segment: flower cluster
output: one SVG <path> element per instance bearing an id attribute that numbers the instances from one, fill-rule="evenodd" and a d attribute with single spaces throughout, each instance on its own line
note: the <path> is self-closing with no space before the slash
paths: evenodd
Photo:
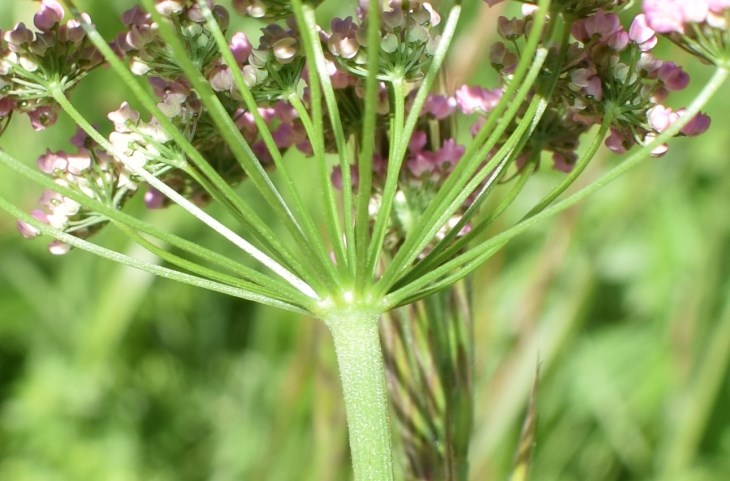
<path id="1" fill-rule="evenodd" d="M 304 57 L 299 35 L 295 28 L 288 27 L 286 28 L 278 24 L 270 24 L 264 28 L 257 48 L 253 49 L 248 59 L 248 64 L 243 67 L 244 78 L 258 100 L 269 102 L 287 98 L 290 94 L 296 94 L 304 66 Z"/>
<path id="2" fill-rule="evenodd" d="M 685 88 L 690 78 L 678 65 L 655 58 L 652 54 L 659 33 L 692 38 L 682 26 L 691 20 L 710 28 L 719 25 L 725 3 L 709 1 L 704 16 L 683 17 L 680 23 L 661 23 L 671 9 L 667 5 L 660 11 L 655 2 L 645 1 L 646 14 L 638 16 L 627 32 L 614 12 L 627 4 L 625 0 L 553 1 L 552 14 L 563 16 L 573 36 L 562 45 L 553 45 L 532 94 L 544 95 L 550 100 L 539 122 L 508 157 L 517 170 L 539 163 L 543 151 L 552 154 L 554 168 L 566 172 L 574 168 L 581 136 L 602 123 L 608 148 L 620 154 L 636 144 L 646 145 L 685 114 L 663 104 L 669 93 Z M 209 0 L 202 6 L 194 0 L 156 0 L 156 12 L 169 19 L 192 60 L 264 169 L 273 167 L 275 158 L 292 147 L 309 156 L 314 152 L 299 109 L 311 108 L 309 96 L 310 75 L 300 30 L 294 21 L 267 23 L 256 45 L 243 32 L 231 32 L 228 46 L 236 64 L 226 63 L 206 22 L 205 9 L 209 10 L 224 34 L 231 23 L 227 10 Z M 195 179 L 202 175 L 174 139 L 179 133 L 229 185 L 236 184 L 247 177 L 236 157 L 163 37 L 153 15 L 136 6 L 123 14 L 124 30 L 113 43 L 116 53 L 126 60 L 132 72 L 148 79 L 157 98 L 159 111 L 178 132 L 165 132 L 158 117 L 145 121 L 125 103 L 109 116 L 114 125 L 109 141 L 130 166 L 144 169 L 196 204 L 206 204 L 212 196 Z M 373 155 L 372 206 L 379 205 L 396 139 L 392 138 L 394 82 L 405 86 L 405 116 L 413 109 L 414 97 L 438 43 L 441 18 L 430 2 L 391 0 L 382 7 L 378 45 L 367 44 L 368 2 L 362 2 L 354 16 L 332 19 L 329 30 L 317 31 L 339 112 L 339 126 L 355 152 L 360 149 L 368 57 L 377 48 L 379 89 Z M 495 89 L 464 85 L 449 94 L 429 94 L 409 139 L 398 180 L 398 200 L 391 221 L 394 240 L 405 238 L 409 219 L 420 216 L 467 150 L 455 128 L 457 115 L 475 116 L 470 133 L 475 136 L 501 100 L 515 73 L 523 43 L 532 30 L 534 6 L 524 4 L 524 18 L 500 18 L 497 27 L 502 40 L 493 45 L 488 58 L 503 80 Z M 34 22 L 41 32 L 34 35 L 21 24 L 4 36 L 2 69 L 0 73 L 0 118 L 19 108 L 30 112 L 38 124 L 50 124 L 56 108 L 43 91 L 17 96 L 27 84 L 25 73 L 63 79 L 65 88 L 74 84 L 91 68 L 101 63 L 76 21 L 60 26 L 63 11 L 55 0 L 44 0 Z M 232 3 L 236 12 L 255 18 L 279 19 L 291 14 L 291 3 L 272 0 L 237 0 Z M 124 200 L 137 190 L 139 180 L 124 165 L 104 170 L 115 174 L 103 182 L 125 190 Z M 488 156 L 479 162 L 488 162 L 527 118 L 527 105 L 523 103 Z M 337 153 L 336 133 L 330 119 L 322 119 L 325 153 Z M 680 131 L 684 135 L 697 135 L 709 127 L 709 118 L 699 115 Z M 144 200 L 151 209 L 168 205 L 162 193 L 148 187 Z M 239 73 L 258 107 L 251 112 L 235 79 Z M 358 158 L 351 162 L 352 189 L 358 189 Z M 332 183 L 342 189 L 342 173 L 337 166 L 332 172 Z M 454 214 L 453 225 L 468 206 L 468 202 Z M 79 48 L 58 48 L 72 39 Z M 264 124 L 272 137 L 268 139 L 260 129 Z M 667 150 L 662 145 L 653 152 L 658 155 Z M 55 158 L 69 158 L 68 154 L 56 153 Z M 106 156 L 104 163 L 119 163 Z M 59 50 L 66 52 L 60 64 Z"/>
<path id="3" fill-rule="evenodd" d="M 115 208 L 121 208 L 136 190 L 137 185 L 129 171 L 96 144 L 80 130 L 70 141 L 77 147 L 76 153 L 54 152 L 48 151 L 37 159 L 38 168 L 51 177 L 56 184 Z M 39 199 L 40 207 L 32 212 L 32 216 L 42 222 L 80 238 L 87 238 L 109 221 L 106 217 L 91 210 L 74 200 L 52 190 L 46 190 Z M 19 230 L 24 237 L 31 238 L 41 234 L 37 229 L 22 221 L 18 225 Z M 68 253 L 70 245 L 54 240 L 49 246 L 50 252 L 58 255 Z"/>
<path id="4" fill-rule="evenodd" d="M 157 25 L 150 14 L 135 6 L 123 14 L 122 21 L 129 30 L 119 35 L 113 44 L 119 54 L 128 59 L 131 71 L 138 75 L 147 75 L 173 80 L 183 77 L 183 73 L 170 48 L 159 35 Z M 174 18 L 181 38 L 185 43 L 190 58 L 205 74 L 210 71 L 219 53 L 212 35 L 205 27 L 205 19 L 199 5 L 192 0 L 163 0 L 156 3 L 157 11 L 164 16 Z M 229 18 L 227 10 L 220 6 L 215 6 L 211 0 L 206 2 L 223 31 L 227 29 Z"/>
<path id="5" fill-rule="evenodd" d="M 0 122 L 10 117 L 13 111 L 27 113 L 35 130 L 41 130 L 55 123 L 58 111 L 52 99 L 51 89 L 69 90 L 103 61 L 100 54 L 90 43 L 79 20 L 72 19 L 63 24 L 64 11 L 58 0 L 43 0 L 33 19 L 37 31 L 30 30 L 24 23 L 19 23 L 11 30 L 4 32 L 0 41 Z M 89 16 L 82 14 L 83 21 L 90 23 Z M 0 127 L 0 134 L 3 129 L 4 122 Z"/>
<path id="6" fill-rule="evenodd" d="M 565 46 L 552 48 L 546 63 L 546 82 L 554 82 L 552 89 L 552 101 L 537 128 L 525 147 L 525 156 L 541 150 L 552 152 L 555 168 L 569 172 L 577 159 L 578 138 L 593 126 L 609 122 L 610 134 L 606 140 L 606 147 L 617 153 L 624 153 L 636 144 L 643 145 L 650 143 L 683 114 L 684 109 L 674 110 L 662 104 L 670 92 L 684 89 L 688 85 L 689 77 L 676 63 L 659 60 L 650 53 L 657 43 L 655 33 L 648 28 L 643 15 L 637 17 L 628 32 L 623 28 L 616 14 L 600 10 L 571 24 L 573 42 Z M 505 82 L 509 82 L 517 61 L 517 54 L 508 47 L 529 34 L 531 19 L 530 15 L 521 19 L 500 18 L 498 32 L 507 42 L 499 42 L 492 48 L 491 57 L 492 63 L 503 75 Z M 709 128 L 709 117 L 699 114 L 680 133 L 684 135 L 697 135 Z M 660 155 L 667 151 L 667 145 L 660 145 L 653 151 L 653 155 Z"/>
<path id="7" fill-rule="evenodd" d="M 389 4 L 389 9 L 383 12 L 378 46 L 369 46 L 367 42 L 367 11 L 364 7 L 359 10 L 357 21 L 350 17 L 343 19 L 334 19 L 331 24 L 331 34 L 322 34 L 329 50 L 340 68 L 359 77 L 367 77 L 366 66 L 369 48 L 379 48 L 379 76 L 386 80 L 390 78 L 403 78 L 407 80 L 416 80 L 422 77 L 424 67 L 428 64 L 438 42 L 438 35 L 435 30 L 441 20 L 439 15 L 428 2 L 392 0 Z"/>

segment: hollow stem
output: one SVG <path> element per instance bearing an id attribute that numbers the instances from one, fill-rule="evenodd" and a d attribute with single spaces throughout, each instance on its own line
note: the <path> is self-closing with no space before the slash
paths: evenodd
<path id="1" fill-rule="evenodd" d="M 333 336 L 343 388 L 354 476 L 355 481 L 393 481 L 393 476 L 387 394 L 383 358 L 380 341 L 378 321 L 381 311 L 358 306 L 347 306 L 323 316 Z"/>

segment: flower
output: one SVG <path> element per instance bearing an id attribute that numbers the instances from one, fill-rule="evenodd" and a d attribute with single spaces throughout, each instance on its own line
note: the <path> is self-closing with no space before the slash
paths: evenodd
<path id="1" fill-rule="evenodd" d="M 646 27 L 651 29 L 655 32 L 669 37 L 673 41 L 704 60 L 714 63 L 724 63 L 730 54 L 730 43 L 727 39 L 728 17 L 730 10 L 730 2 L 726 0 L 644 0 L 642 7 L 645 17 Z"/>

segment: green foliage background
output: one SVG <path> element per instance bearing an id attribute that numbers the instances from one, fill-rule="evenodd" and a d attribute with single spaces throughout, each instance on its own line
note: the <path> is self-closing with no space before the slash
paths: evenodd
<path id="1" fill-rule="evenodd" d="M 536 365 L 540 363 L 538 438 L 531 480 L 540 481 L 718 481 L 730 479 L 730 159 L 730 140 L 726 122 L 730 95 L 724 94 L 707 106 L 715 124 L 703 138 L 675 140 L 667 156 L 649 161 L 587 201 L 517 239 L 479 271 L 474 284 L 477 409 L 471 459 L 473 480 L 503 480 L 508 475 Z M 348 480 L 347 442 L 341 394 L 329 335 L 320 323 L 163 280 L 98 260 L 80 251 L 58 259 L 46 253 L 44 240 L 24 241 L 16 232 L 13 219 L 0 214 L 0 480 L 45 481 Z M 67 123 L 35 135 L 20 117 L 0 141 L 3 148 L 31 164 L 45 147 L 62 148 L 75 129 Z M 108 72 L 97 72 L 74 100 L 99 125 L 125 94 Z M 148 212 L 137 202 L 129 209 L 202 243 L 238 255 L 180 211 Z M 0 170 L 0 190 L 30 210 L 40 192 L 5 170 Z M 514 222 L 560 174 L 543 169 L 503 222 Z M 117 17 L 125 2 L 88 2 L 93 17 L 108 33 L 118 31 Z M 16 18 L 30 19 L 35 4 L 20 1 L 0 3 L 3 27 Z M 689 66 L 696 89 L 711 69 L 668 49 L 671 59 Z M 620 160 L 604 152 L 581 180 L 587 183 Z M 102 233 L 99 241 L 136 255 L 146 255 L 112 232 Z"/>

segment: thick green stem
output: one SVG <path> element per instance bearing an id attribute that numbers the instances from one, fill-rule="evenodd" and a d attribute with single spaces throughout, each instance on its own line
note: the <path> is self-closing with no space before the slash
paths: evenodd
<path id="1" fill-rule="evenodd" d="M 327 314 L 325 320 L 333 336 L 343 388 L 353 468 L 355 481 L 393 481 L 393 475 L 387 394 L 383 359 L 379 335 L 379 312 L 365 308 L 350 307 Z"/>

